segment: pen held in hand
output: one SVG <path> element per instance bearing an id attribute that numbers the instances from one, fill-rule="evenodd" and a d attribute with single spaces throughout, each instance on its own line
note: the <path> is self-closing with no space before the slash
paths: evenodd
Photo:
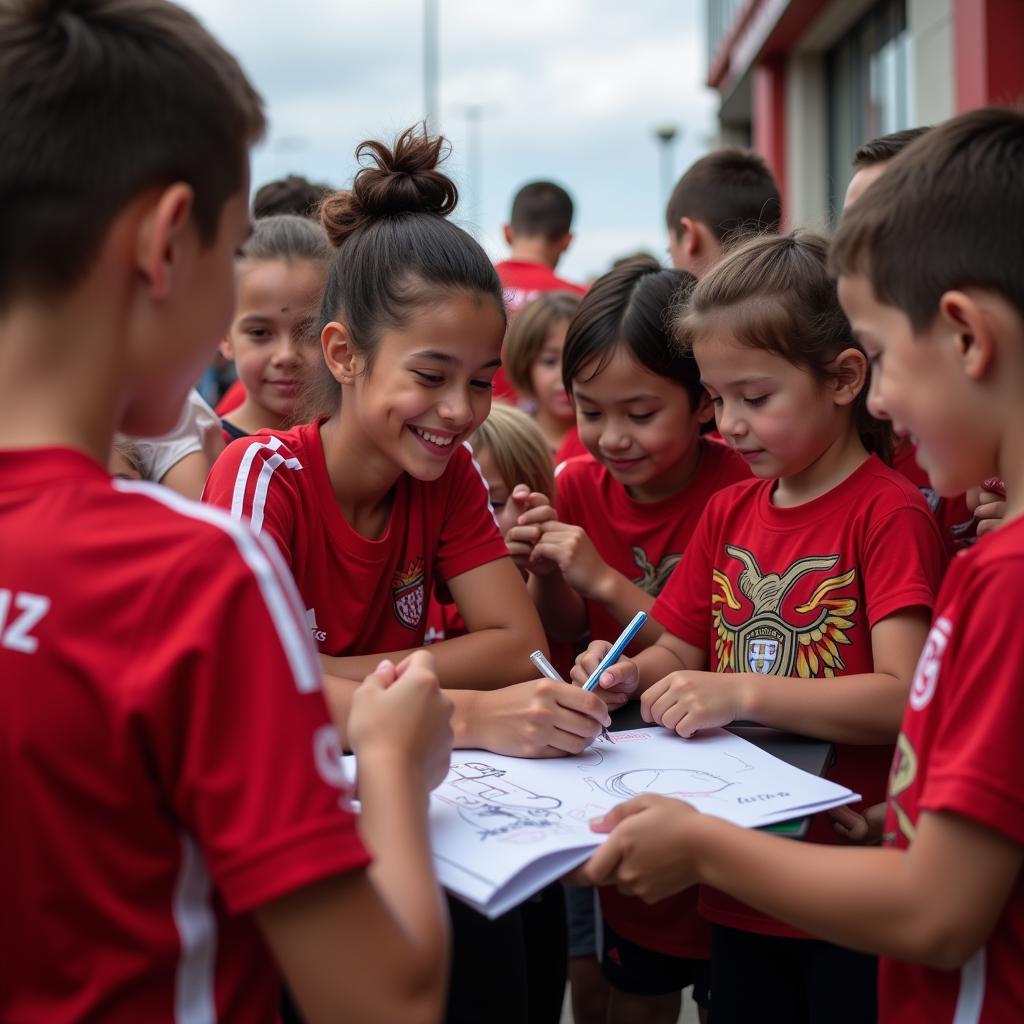
<path id="1" fill-rule="evenodd" d="M 619 660 L 628 645 L 644 625 L 648 617 L 646 612 L 640 611 L 633 618 L 620 635 L 597 667 L 584 684 L 583 689 L 590 692 L 597 688 L 601 675 Z"/>
<path id="2" fill-rule="evenodd" d="M 530 660 L 541 674 L 551 680 L 568 684 L 540 650 L 536 650 L 530 656 Z M 606 728 L 602 727 L 602 737 L 610 742 L 614 742 Z"/>

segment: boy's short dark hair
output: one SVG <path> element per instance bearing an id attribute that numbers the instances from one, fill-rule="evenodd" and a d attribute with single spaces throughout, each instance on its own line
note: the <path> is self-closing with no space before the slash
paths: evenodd
<path id="1" fill-rule="evenodd" d="M 722 148 L 698 160 L 686 171 L 673 190 L 666 211 L 667 226 L 677 237 L 681 232 L 680 222 L 684 216 L 705 224 L 719 243 L 750 234 L 779 231 L 781 217 L 781 200 L 778 187 L 764 159 L 754 152 L 738 148 Z"/>
<path id="2" fill-rule="evenodd" d="M 841 275 L 865 273 L 879 301 L 903 310 L 917 332 L 932 324 L 944 291 L 971 286 L 996 290 L 1024 316 L 1024 251 L 1019 227 L 1024 224 L 1024 111 L 999 108 L 986 108 L 963 114 L 933 128 L 896 157 L 866 195 L 844 214 L 833 240 L 830 258 L 832 272 Z"/>
<path id="3" fill-rule="evenodd" d="M 261 186 L 255 194 L 252 211 L 254 219 L 280 215 L 294 215 L 318 220 L 320 206 L 324 198 L 334 190 L 329 185 L 311 182 L 304 177 L 297 175 L 289 175 L 284 178 L 269 182 Z"/>
<path id="4" fill-rule="evenodd" d="M 46 294 L 73 286 L 86 272 L 112 220 L 123 206 L 147 189 L 183 180 L 194 188 L 193 219 L 204 244 L 214 240 L 224 202 L 244 184 L 248 149 L 264 130 L 263 104 L 237 63 L 189 13 L 165 0 L 6 0 L 0 7 L 0 123 L 4 127 L 0 164 L 0 306 L 22 293 Z"/>
<path id="5" fill-rule="evenodd" d="M 554 241 L 563 237 L 570 231 L 573 214 L 573 203 L 568 191 L 551 181 L 536 181 L 523 186 L 514 197 L 509 224 L 514 232 L 524 237 L 543 237 L 548 241 Z"/>
<path id="6" fill-rule="evenodd" d="M 856 171 L 892 160 L 910 144 L 931 130 L 931 126 L 919 126 L 893 132 L 868 141 L 858 148 L 852 159 L 852 166 Z"/>

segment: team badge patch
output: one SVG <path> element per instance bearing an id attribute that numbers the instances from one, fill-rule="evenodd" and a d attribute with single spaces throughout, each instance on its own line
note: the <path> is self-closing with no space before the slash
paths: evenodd
<path id="1" fill-rule="evenodd" d="M 402 626 L 411 630 L 417 629 L 423 617 L 425 600 L 423 559 L 419 558 L 409 562 L 405 570 L 400 570 L 395 573 L 391 583 L 393 595 L 393 608 L 395 616 Z"/>
<path id="2" fill-rule="evenodd" d="M 761 638 L 749 638 L 747 644 L 747 662 L 754 673 L 769 674 L 778 657 L 780 644 L 777 640 Z"/>

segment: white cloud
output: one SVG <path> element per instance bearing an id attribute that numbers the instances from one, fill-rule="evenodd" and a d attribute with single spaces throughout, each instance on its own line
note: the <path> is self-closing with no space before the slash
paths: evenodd
<path id="1" fill-rule="evenodd" d="M 462 219 L 479 210 L 479 234 L 496 257 L 504 254 L 499 231 L 514 191 L 527 180 L 544 177 L 564 182 L 577 200 L 576 241 L 563 263 L 564 273 L 581 279 L 606 267 L 611 258 L 644 246 L 661 255 L 665 245 L 658 148 L 653 139 L 653 125 L 669 121 L 682 127 L 674 168 L 676 175 L 700 153 L 713 121 L 714 99 L 704 87 L 703 29 L 697 0 L 517 0 L 512 4 L 475 0 L 440 0 L 441 126 L 454 145 L 449 170 L 463 189 Z M 267 101 L 271 125 L 268 140 L 254 153 L 253 184 L 293 171 L 343 186 L 355 172 L 353 149 L 362 138 L 390 136 L 422 116 L 422 0 L 376 0 L 371 6 L 351 0 L 250 0 L 185 0 L 187 4 L 238 57 Z M 466 102 L 491 106 L 482 125 L 482 193 L 477 204 L 467 165 Z"/>

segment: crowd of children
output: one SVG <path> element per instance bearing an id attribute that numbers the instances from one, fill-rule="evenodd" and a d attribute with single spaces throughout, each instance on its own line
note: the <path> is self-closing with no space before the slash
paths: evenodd
<path id="1" fill-rule="evenodd" d="M 666 212 L 672 270 L 644 255 L 622 261 L 584 290 L 554 273 L 572 239 L 570 195 L 546 180 L 519 190 L 506 231 L 512 258 L 497 265 L 450 217 L 459 197 L 442 167 L 446 144 L 420 127 L 358 147 L 361 169 L 342 191 L 292 177 L 249 196 L 248 151 L 265 129 L 262 102 L 233 58 L 186 12 L 166 0 L 11 0 L 0 5 L 0 484 L 0 903 L 0 1020 L 20 1024 L 162 1021 L 558 1022 L 567 977 L 577 1024 L 673 1024 L 689 987 L 705 1022 L 1003 1024 L 1024 1019 L 1024 819 L 1016 725 L 1024 719 L 1016 615 L 1024 434 L 1023 112 L 989 108 L 864 145 L 834 237 L 780 232 L 780 193 L 759 156 L 727 148 L 699 160 L 676 185 Z M 441 894 L 430 858 L 427 806 L 456 746 L 538 759 L 580 754 L 630 699 L 647 722 L 682 737 L 744 719 L 834 744 L 830 777 L 863 795 L 862 805 L 815 818 L 805 842 L 737 828 L 663 796 L 638 796 L 591 824 L 609 838 L 574 875 L 493 922 Z M 239 380 L 215 414 L 193 389 L 218 349 Z M 580 686 L 638 609 L 651 618 L 592 694 Z M 577 685 L 534 678 L 537 649 Z M 338 756 L 349 749 L 359 756 L 358 793 Z"/>

